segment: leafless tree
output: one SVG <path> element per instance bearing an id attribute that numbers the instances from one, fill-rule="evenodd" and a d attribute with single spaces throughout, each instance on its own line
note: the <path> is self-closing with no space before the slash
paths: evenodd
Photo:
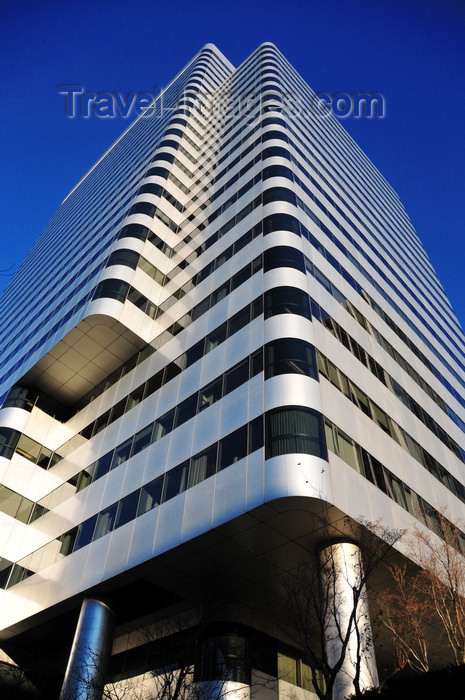
<path id="1" fill-rule="evenodd" d="M 441 623 L 447 643 L 453 654 L 455 664 L 465 664 L 465 559 L 462 548 L 465 542 L 459 528 L 451 524 L 444 511 L 439 517 L 436 524 L 436 535 L 418 529 L 414 530 L 411 546 L 413 556 L 422 568 L 415 578 L 414 584 L 419 596 L 428 606 L 431 612 Z"/>
<path id="2" fill-rule="evenodd" d="M 356 544 L 350 557 L 355 557 L 350 562 L 341 558 L 337 542 L 331 546 L 325 546 L 334 542 L 334 533 L 326 516 L 322 516 L 319 525 L 319 539 L 323 546 L 319 552 L 309 547 L 307 560 L 292 573 L 284 577 L 283 582 L 287 592 L 287 604 L 289 615 L 298 634 L 297 642 L 301 646 L 306 660 L 311 669 L 314 691 L 321 700 L 332 700 L 334 692 L 340 693 L 341 678 L 346 688 L 349 684 L 354 697 L 360 697 L 363 687 L 367 685 L 368 658 L 372 652 L 373 642 L 366 597 L 366 585 L 397 542 L 404 535 L 404 531 L 389 529 L 379 522 L 372 523 L 360 517 L 358 524 L 347 518 L 345 522 L 345 540 Z M 371 683 L 375 686 L 377 678 L 373 677 Z"/>
<path id="3" fill-rule="evenodd" d="M 408 543 L 409 555 L 418 568 L 394 565 L 390 567 L 394 584 L 393 591 L 378 595 L 378 619 L 391 633 L 395 648 L 399 669 L 408 666 L 415 670 L 426 671 L 440 658 L 443 663 L 452 659 L 456 665 L 465 663 L 465 574 L 464 539 L 460 527 L 452 524 L 444 509 L 432 522 L 433 531 L 417 528 L 413 532 Z"/>
<path id="4" fill-rule="evenodd" d="M 416 578 L 408 573 L 407 565 L 395 563 L 389 567 L 391 572 L 393 585 L 389 589 L 385 589 L 375 594 L 375 603 L 377 610 L 376 621 L 389 631 L 395 650 L 397 668 L 402 669 L 408 666 L 416 671 L 425 672 L 430 669 L 431 650 L 426 635 L 426 630 L 432 619 L 430 607 L 418 594 L 418 590 L 415 584 Z"/>

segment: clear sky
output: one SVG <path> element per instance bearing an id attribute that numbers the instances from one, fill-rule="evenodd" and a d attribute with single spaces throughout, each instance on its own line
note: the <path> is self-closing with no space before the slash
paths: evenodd
<path id="1" fill-rule="evenodd" d="M 458 0 L 258 0 L 178 2 L 138 0 L 0 0 L 2 84 L 0 118 L 1 177 L 0 200 L 0 268 L 15 270 L 70 189 L 128 125 L 127 119 L 66 118 L 65 97 L 57 92 L 57 85 L 80 84 L 89 92 L 122 93 L 152 91 L 154 85 L 165 85 L 207 41 L 214 43 L 237 66 L 263 41 L 273 41 L 313 89 L 327 93 L 380 92 L 387 102 L 385 119 L 343 119 L 344 125 L 400 196 L 464 327 L 465 323 L 464 273 L 465 167 L 465 2 Z M 0 290 L 10 279 L 3 273 L 0 277 Z"/>

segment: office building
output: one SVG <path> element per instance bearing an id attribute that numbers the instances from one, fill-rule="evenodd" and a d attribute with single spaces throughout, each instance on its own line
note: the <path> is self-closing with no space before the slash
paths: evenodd
<path id="1" fill-rule="evenodd" d="M 176 662 L 167 640 L 180 639 L 186 648 L 190 627 L 198 643 L 195 681 L 242 694 L 261 677 L 278 678 L 273 693 L 286 694 L 290 683 L 312 698 L 307 661 L 289 619 L 283 619 L 284 577 L 302 563 L 310 547 L 332 551 L 354 570 L 359 559 L 354 523 L 380 520 L 388 528 L 435 527 L 439 510 L 458 523 L 465 499 L 464 335 L 398 196 L 273 44 L 263 44 L 237 69 L 212 45 L 205 46 L 80 181 L 64 201 L 2 295 L 0 382 L 0 647 L 35 677 L 46 671 L 62 680 L 81 607 L 83 611 L 65 682 L 67 697 L 79 698 L 71 677 L 82 662 L 80 642 L 89 642 L 99 673 L 113 638 L 112 673 L 126 678 L 150 671 L 149 652 L 164 644 L 164 669 Z M 363 686 L 376 684 L 375 658 L 385 652 L 370 645 L 362 668 Z M 351 688 L 350 669 L 344 667 L 336 692 L 341 699 Z"/>

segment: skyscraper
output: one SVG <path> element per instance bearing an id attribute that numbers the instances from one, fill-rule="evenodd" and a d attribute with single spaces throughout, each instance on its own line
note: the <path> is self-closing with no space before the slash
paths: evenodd
<path id="1" fill-rule="evenodd" d="M 464 334 L 398 197 L 333 116 L 320 107 L 313 92 L 272 44 L 263 44 L 236 70 L 214 45 L 206 45 L 71 191 L 3 294 L 1 315 L 0 412 L 0 645 L 19 663 L 37 673 L 46 665 L 56 675 L 64 672 L 80 609 L 81 613 L 63 691 L 77 698 L 72 675 L 82 662 L 82 643 L 89 644 L 99 673 L 113 639 L 113 672 L 128 676 L 148 671 L 145 653 L 159 642 L 142 634 L 159 621 L 178 620 L 164 637 L 185 639 L 189 626 L 204 640 L 196 679 L 211 683 L 220 679 L 217 660 L 221 649 L 228 692 L 247 690 L 258 672 L 311 690 L 305 659 L 289 620 L 282 620 L 283 576 L 299 565 L 310 547 L 333 553 L 354 576 L 361 565 L 355 523 L 381 520 L 387 528 L 424 527 L 433 531 L 443 508 L 452 522 L 458 522 L 465 500 Z M 376 684 L 375 651 L 370 644 L 362 671 L 364 685 Z M 344 667 L 337 691 L 342 698 L 351 686 L 350 668 Z"/>

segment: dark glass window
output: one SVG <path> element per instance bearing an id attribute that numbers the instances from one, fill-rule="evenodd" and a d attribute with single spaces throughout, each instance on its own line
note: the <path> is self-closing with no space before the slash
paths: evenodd
<path id="1" fill-rule="evenodd" d="M 298 220 L 289 214 L 279 213 L 277 214 L 273 214 L 265 217 L 263 224 L 263 234 L 266 235 L 274 231 L 282 230 L 286 231 L 290 231 L 299 235 L 300 235 L 300 228 Z"/>
<path id="2" fill-rule="evenodd" d="M 285 158 L 289 161 L 291 159 L 290 154 L 288 150 L 282 147 L 278 146 L 271 146 L 273 147 L 268 147 L 264 149 L 262 155 L 262 159 L 264 160 L 268 158 L 277 156 Z M 268 234 L 271 231 L 267 231 Z M 284 230 L 289 230 L 288 228 Z M 297 233 L 299 231 L 294 231 Z"/>
<path id="3" fill-rule="evenodd" d="M 9 459 L 13 456 L 16 446 L 21 435 L 19 431 L 9 428 L 3 427 L 0 430 L 0 456 Z"/>
<path id="4" fill-rule="evenodd" d="M 263 168 L 263 180 L 273 177 L 284 177 L 290 180 L 293 180 L 293 174 L 290 168 L 282 165 L 273 165 Z"/>
<path id="5" fill-rule="evenodd" d="M 204 341 L 203 339 L 197 343 L 186 351 L 186 368 L 193 364 L 199 359 L 203 356 Z"/>
<path id="6" fill-rule="evenodd" d="M 263 312 L 263 298 L 264 297 L 260 296 L 252 302 L 251 307 L 252 316 L 252 320 L 256 318 L 262 314 Z"/>
<path id="7" fill-rule="evenodd" d="M 110 470 L 110 466 L 113 458 L 114 450 L 112 450 L 104 455 L 95 462 L 95 469 L 93 477 L 94 481 L 104 475 Z"/>
<path id="8" fill-rule="evenodd" d="M 168 412 L 155 421 L 153 433 L 152 438 L 152 442 L 156 442 L 172 430 L 174 415 L 175 410 L 173 409 Z"/>
<path id="9" fill-rule="evenodd" d="M 209 352 L 215 348 L 220 344 L 226 339 L 226 333 L 227 325 L 228 324 L 224 323 L 213 331 L 206 337 L 205 346 L 205 354 Z"/>
<path id="10" fill-rule="evenodd" d="M 148 302 L 147 298 L 135 289 L 131 288 L 127 296 L 128 300 L 138 308 L 145 312 L 146 307 Z"/>
<path id="11" fill-rule="evenodd" d="M 161 185 L 153 183 L 147 183 L 140 188 L 138 192 L 139 196 L 141 194 L 148 193 L 153 194 L 158 196 L 162 196 L 161 195 L 163 191 L 163 187 Z"/>
<path id="12" fill-rule="evenodd" d="M 250 376 L 253 377 L 260 373 L 263 369 L 263 349 L 261 348 L 251 355 L 250 362 Z"/>
<path id="13" fill-rule="evenodd" d="M 264 442 L 263 433 L 263 417 L 261 415 L 249 423 L 249 446 L 248 450 L 250 454 L 251 453 L 260 448 L 263 447 Z"/>
<path id="14" fill-rule="evenodd" d="M 24 409 L 30 412 L 34 406 L 36 401 L 38 398 L 37 390 L 26 387 L 15 385 L 9 391 L 2 407 L 4 408 L 11 407 L 15 407 Z"/>
<path id="15" fill-rule="evenodd" d="M 215 262 L 215 269 L 217 269 L 224 264 L 227 260 L 231 258 L 233 253 L 232 248 L 231 246 L 219 256 L 218 257 Z"/>
<path id="16" fill-rule="evenodd" d="M 194 416 L 195 416 L 197 407 L 197 394 L 194 394 L 183 401 L 177 406 L 176 413 L 176 417 L 174 427 L 175 428 L 179 426 Z"/>
<path id="17" fill-rule="evenodd" d="M 159 144 L 158 148 L 165 147 L 170 147 L 176 149 L 178 149 L 179 145 L 179 143 L 173 140 L 167 139 L 165 139 Z"/>
<path id="18" fill-rule="evenodd" d="M 229 337 L 247 325 L 250 321 L 250 310 L 248 306 L 243 309 L 231 317 L 228 322 L 228 337 Z"/>
<path id="19" fill-rule="evenodd" d="M 139 260 L 139 254 L 135 251 L 128 249 L 121 249 L 113 252 L 110 256 L 106 266 L 108 267 L 114 265 L 124 265 L 129 267 L 135 269 Z"/>
<path id="20" fill-rule="evenodd" d="M 200 482 L 216 473 L 217 459 L 217 443 L 207 449 L 191 458 L 190 464 L 188 488 Z"/>
<path id="21" fill-rule="evenodd" d="M 132 450 L 132 454 L 137 454 L 148 446 L 151 442 L 152 433 L 153 429 L 153 424 L 150 424 L 135 434 L 134 438 L 134 442 Z"/>
<path id="22" fill-rule="evenodd" d="M 230 281 L 224 283 L 221 287 L 214 291 L 211 296 L 211 306 L 212 306 L 218 303 L 229 294 Z"/>
<path id="23" fill-rule="evenodd" d="M 244 268 L 234 275 L 231 280 L 231 290 L 235 290 L 242 284 L 250 278 L 251 274 L 250 265 Z"/>
<path id="24" fill-rule="evenodd" d="M 153 393 L 157 390 L 162 386 L 163 370 L 161 370 L 147 381 L 146 390 L 146 394 L 147 396 Z"/>
<path id="25" fill-rule="evenodd" d="M 130 287 L 128 283 L 117 279 L 107 279 L 97 285 L 93 298 L 96 299 L 106 297 L 116 299 L 117 301 L 124 302 Z"/>
<path id="26" fill-rule="evenodd" d="M 98 418 L 94 421 L 93 435 L 94 434 L 95 435 L 99 432 L 106 427 L 109 421 L 110 414 L 110 410 L 108 410 Z"/>
<path id="27" fill-rule="evenodd" d="M 166 179 L 167 178 L 169 174 L 169 170 L 165 168 L 154 166 L 147 171 L 146 176 L 146 177 L 153 176 L 159 176 Z"/>
<path id="28" fill-rule="evenodd" d="M 143 486 L 140 493 L 140 499 L 137 512 L 137 516 L 138 516 L 160 505 L 164 478 L 164 475 Z"/>
<path id="29" fill-rule="evenodd" d="M 139 500 L 140 493 L 139 489 L 125 497 L 119 502 L 118 511 L 115 522 L 115 528 L 119 527 L 132 520 L 136 517 L 137 508 Z"/>
<path id="30" fill-rule="evenodd" d="M 287 287 L 283 286 L 270 290 L 265 293 L 265 319 L 275 315 L 288 313 L 297 314 L 305 317 L 311 320 L 310 304 L 308 295 L 301 290 L 294 287 Z"/>
<path id="31" fill-rule="evenodd" d="M 247 426 L 243 426 L 226 437 L 219 442 L 219 458 L 218 465 L 219 471 L 238 461 L 247 455 Z"/>
<path id="32" fill-rule="evenodd" d="M 120 445 L 116 447 L 111 465 L 111 469 L 115 468 L 124 462 L 129 458 L 133 441 L 133 436 L 132 436 Z"/>
<path id="33" fill-rule="evenodd" d="M 156 209 L 156 205 L 149 202 L 139 202 L 132 206 L 129 212 L 129 215 L 136 214 L 144 214 L 150 217 L 154 216 Z"/>
<path id="34" fill-rule="evenodd" d="M 76 492 L 82 490 L 88 486 L 93 480 L 93 476 L 95 472 L 95 462 L 94 465 L 90 465 L 87 470 L 83 471 L 78 475 L 76 487 Z"/>
<path id="35" fill-rule="evenodd" d="M 202 643 L 200 663 L 195 665 L 199 670 L 199 676 L 197 680 L 204 681 L 225 680 L 238 682 L 249 685 L 251 681 L 251 672 L 247 641 L 244 637 L 234 633 L 228 633 L 223 635 L 209 638 Z"/>
<path id="36" fill-rule="evenodd" d="M 78 533 L 74 547 L 74 551 L 75 551 L 87 545 L 92 541 L 94 531 L 97 519 L 97 515 L 94 515 L 79 526 Z"/>
<path id="37" fill-rule="evenodd" d="M 263 205 L 267 205 L 265 204 L 276 201 L 282 201 L 291 203 L 296 206 L 297 202 L 296 195 L 290 190 L 286 188 L 282 187 L 276 187 L 265 190 L 263 193 Z"/>
<path id="38" fill-rule="evenodd" d="M 294 338 L 286 338 L 282 339 L 278 339 L 269 343 L 265 347 L 265 379 L 281 374 L 286 374 L 291 373 L 302 374 L 317 379 L 316 355 L 314 347 L 302 340 Z"/>
<path id="39" fill-rule="evenodd" d="M 166 366 L 163 380 L 163 384 L 165 384 L 169 382 L 169 381 L 177 376 L 181 373 L 181 368 L 174 362 L 173 362 Z"/>
<path id="40" fill-rule="evenodd" d="M 326 445 L 324 435 L 323 422 L 321 414 L 311 409 L 302 407 L 287 407 L 277 409 L 267 412 L 266 419 L 265 459 L 289 453 L 302 453 L 327 458 Z"/>
<path id="41" fill-rule="evenodd" d="M 110 422 L 112 422 L 116 420 L 124 414 L 125 410 L 126 402 L 126 398 L 124 398 L 113 407 L 111 411 L 111 415 Z"/>
<path id="42" fill-rule="evenodd" d="M 76 539 L 78 529 L 77 527 L 63 534 L 60 538 L 61 543 L 60 550 L 60 555 L 66 556 L 72 552 Z"/>
<path id="43" fill-rule="evenodd" d="M 142 401 L 144 394 L 145 385 L 142 385 L 133 391 L 128 395 L 127 400 L 126 411 L 128 411 Z"/>
<path id="44" fill-rule="evenodd" d="M 245 234 L 237 241 L 233 244 L 234 254 L 235 254 L 245 247 L 252 239 L 252 229 Z M 232 249 L 227 249 L 230 250 Z"/>
<path id="45" fill-rule="evenodd" d="M 187 461 L 178 466 L 166 473 L 165 478 L 164 492 L 163 493 L 162 502 L 167 501 L 185 491 L 187 487 L 187 480 L 189 464 L 188 459 Z"/>
<path id="46" fill-rule="evenodd" d="M 198 410 L 201 411 L 208 407 L 214 403 L 221 398 L 222 394 L 222 378 L 220 378 L 205 387 L 199 392 L 198 405 Z"/>
<path id="47" fill-rule="evenodd" d="M 193 308 L 191 313 L 192 321 L 196 320 L 197 319 L 207 311 L 208 311 L 210 302 L 210 298 L 208 297 L 202 301 Z"/>
<path id="48" fill-rule="evenodd" d="M 305 274 L 305 266 L 304 257 L 302 253 L 294 248 L 287 246 L 276 246 L 269 249 L 264 252 L 264 272 L 281 267 L 288 267 L 296 269 Z"/>
<path id="49" fill-rule="evenodd" d="M 214 270 L 215 265 L 215 261 L 213 261 L 208 264 L 201 270 L 197 273 L 196 285 L 197 284 L 198 284 L 209 276 Z"/>
<path id="50" fill-rule="evenodd" d="M 145 241 L 149 232 L 149 228 L 140 224 L 130 224 L 123 227 L 118 237 L 120 239 L 126 237 L 133 237 L 143 241 Z"/>
<path id="51" fill-rule="evenodd" d="M 225 373 L 225 394 L 229 393 L 246 382 L 249 377 L 249 362 L 247 357 L 247 359 L 238 364 L 231 369 Z"/>
<path id="52" fill-rule="evenodd" d="M 25 497 L 19 497 L 20 499 L 18 506 L 17 511 L 14 517 L 18 520 L 24 523 L 28 523 L 34 504 L 34 503 Z"/>
<path id="53" fill-rule="evenodd" d="M 102 511 L 98 515 L 97 522 L 93 536 L 93 541 L 112 531 L 114 526 L 117 508 L 118 504 L 116 503 Z"/>

